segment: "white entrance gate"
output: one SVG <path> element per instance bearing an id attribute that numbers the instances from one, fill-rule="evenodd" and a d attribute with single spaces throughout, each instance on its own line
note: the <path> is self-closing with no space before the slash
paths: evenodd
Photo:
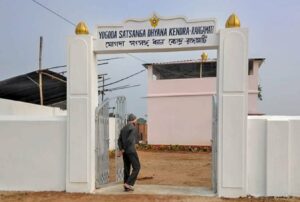
<path id="1" fill-rule="evenodd" d="M 96 61 L 96 54 L 119 53 L 175 51 L 217 49 L 218 53 L 218 66 L 217 101 L 218 105 L 217 156 L 216 175 L 217 192 L 219 196 L 244 196 L 246 192 L 246 157 L 247 102 L 248 98 L 247 88 L 248 58 L 248 29 L 240 28 L 238 20 L 233 15 L 228 22 L 229 28 L 217 30 L 215 19 L 196 20 L 188 21 L 184 17 L 164 18 L 155 15 L 150 18 L 129 20 L 119 25 L 99 26 L 95 35 L 89 35 L 86 27 L 81 22 L 76 29 L 77 35 L 68 38 L 68 91 L 67 95 L 68 111 L 68 116 L 66 188 L 67 192 L 93 192 L 95 188 L 95 110 L 98 104 Z"/>

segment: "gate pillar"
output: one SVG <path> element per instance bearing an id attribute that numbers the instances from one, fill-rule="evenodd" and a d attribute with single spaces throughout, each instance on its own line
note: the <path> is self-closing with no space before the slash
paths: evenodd
<path id="1" fill-rule="evenodd" d="M 78 35 L 69 37 L 68 40 L 67 50 L 68 54 L 67 69 L 68 74 L 67 81 L 67 111 L 68 115 L 67 126 L 66 175 L 66 192 L 93 192 L 95 188 L 95 110 L 98 104 L 97 74 L 96 69 L 96 57 L 93 51 L 93 37 L 89 35 L 84 23 L 79 23 L 76 29 Z"/>
<path id="2" fill-rule="evenodd" d="M 218 168 L 217 191 L 219 196 L 232 197 L 246 196 L 246 142 L 247 124 L 248 102 L 248 30 L 243 28 L 236 27 L 220 30 L 220 35 L 218 55 L 218 81 L 217 85 L 218 99 L 219 106 L 218 107 Z"/>

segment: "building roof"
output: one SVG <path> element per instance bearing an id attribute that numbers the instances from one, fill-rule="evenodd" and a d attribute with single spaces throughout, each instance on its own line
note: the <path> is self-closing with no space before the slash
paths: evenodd
<path id="1" fill-rule="evenodd" d="M 193 59 L 195 60 L 190 60 L 174 61 L 167 62 L 151 63 L 146 63 L 142 65 L 146 68 L 148 68 L 149 65 L 160 65 L 177 64 L 181 64 L 196 63 L 200 63 L 203 61 L 200 59 Z M 260 62 L 260 66 L 265 60 L 265 58 L 249 58 L 249 61 L 258 61 Z M 215 62 L 218 60 L 216 59 L 209 59 L 205 62 Z"/>
<path id="2" fill-rule="evenodd" d="M 39 81 L 39 71 L 34 71 L 29 73 L 10 78 L 2 81 L 0 81 L 0 98 L 26 102 L 36 104 L 40 104 Z M 42 70 L 43 95 L 44 105 L 54 105 L 58 103 L 62 102 L 66 100 L 66 77 L 55 72 L 48 70 Z"/>

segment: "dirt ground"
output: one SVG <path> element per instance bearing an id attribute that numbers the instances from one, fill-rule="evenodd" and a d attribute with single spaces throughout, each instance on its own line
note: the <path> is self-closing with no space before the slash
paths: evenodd
<path id="1" fill-rule="evenodd" d="M 211 187 L 211 153 L 207 152 L 194 153 L 188 152 L 151 152 L 139 151 L 139 155 L 141 163 L 141 170 L 136 187 L 139 184 L 153 184 L 166 185 L 189 186 L 200 186 Z M 21 201 L 28 202 L 48 202 L 52 201 L 73 202 L 80 202 L 84 201 L 91 202 L 111 202 L 115 201 L 130 202 L 148 202 L 153 201 L 158 202 L 162 201 L 167 202 L 171 201 L 182 202 L 188 201 L 193 202 L 221 202 L 225 201 L 244 202 L 248 201 L 257 202 L 287 202 L 296 201 L 300 202 L 300 198 L 254 198 L 250 197 L 246 198 L 231 199 L 212 197 L 184 196 L 147 195 L 134 195 L 134 192 L 129 194 L 113 195 L 85 194 L 79 194 L 60 192 L 0 192 L 0 202 L 7 202 Z M 115 177 L 111 174 L 111 180 Z M 111 172 L 113 169 L 113 165 L 111 165 Z"/>
<path id="2" fill-rule="evenodd" d="M 35 192 L 33 193 L 29 192 L 23 193 L 25 192 L 15 193 L 17 192 L 1 193 L 0 191 L 0 201 L 3 202 L 53 202 L 114 202 L 232 202 L 293 202 L 300 202 L 300 198 L 261 198 L 257 199 L 253 198 L 231 199 L 211 197 L 176 196 L 150 195 L 136 195 L 132 194 L 122 195 L 112 195 L 110 196 L 106 195 L 84 194 L 73 194 L 62 192 Z"/>
<path id="3" fill-rule="evenodd" d="M 188 186 L 192 186 L 211 187 L 211 152 L 201 152 L 197 153 L 187 152 L 158 152 L 142 151 L 138 151 L 139 158 L 141 163 L 141 170 L 138 179 L 137 184 L 150 184 L 165 185 Z M 111 159 L 110 176 L 110 181 L 114 181 L 115 178 L 114 173 L 114 168 L 113 159 Z"/>

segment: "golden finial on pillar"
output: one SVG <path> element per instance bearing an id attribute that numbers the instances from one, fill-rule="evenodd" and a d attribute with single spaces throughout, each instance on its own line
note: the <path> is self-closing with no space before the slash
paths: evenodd
<path id="1" fill-rule="evenodd" d="M 207 61 L 208 57 L 208 54 L 205 52 L 204 51 L 201 55 L 202 62 L 203 62 Z"/>
<path id="2" fill-rule="evenodd" d="M 76 35 L 88 35 L 89 33 L 87 25 L 83 22 L 79 22 L 76 27 L 75 31 Z"/>
<path id="3" fill-rule="evenodd" d="M 238 17 L 238 16 L 233 13 L 233 14 L 230 15 L 226 22 L 226 23 L 225 27 L 228 28 L 236 28 L 240 27 L 240 21 Z"/>

